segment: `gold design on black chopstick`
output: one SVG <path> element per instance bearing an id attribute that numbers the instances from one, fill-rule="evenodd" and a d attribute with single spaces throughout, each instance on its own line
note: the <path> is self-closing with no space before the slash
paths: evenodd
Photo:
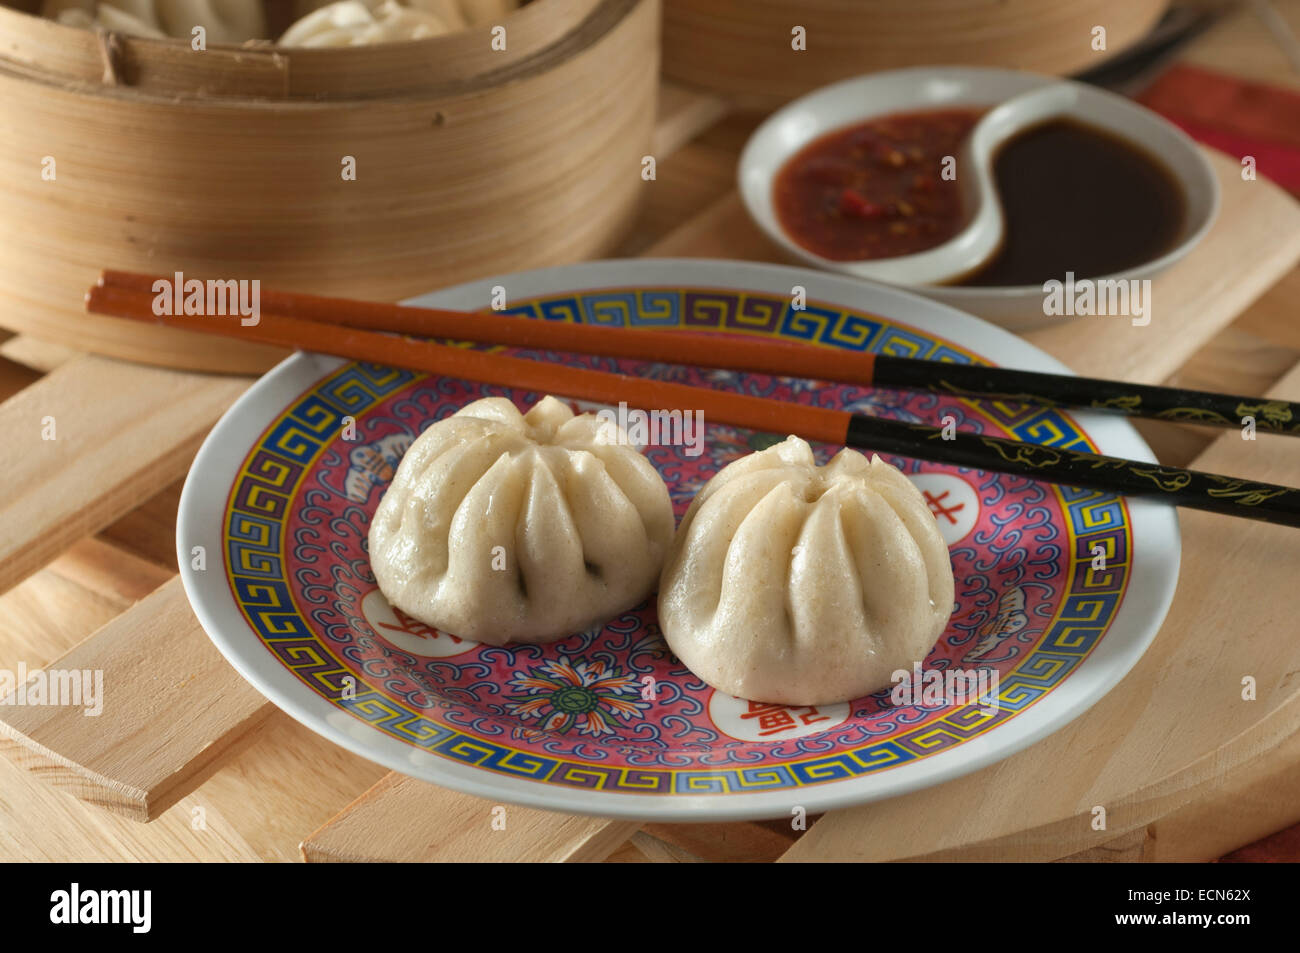
<path id="1" fill-rule="evenodd" d="M 1203 408 L 1183 407 L 1165 409 L 1159 412 L 1156 417 L 1163 420 L 1236 426 L 1239 422 L 1229 418 L 1219 412 Z"/>
<path id="2" fill-rule="evenodd" d="M 1192 481 L 1192 475 L 1185 471 L 1171 470 L 1159 467 L 1151 467 L 1127 466 L 1126 468 L 1130 473 L 1151 481 L 1155 485 L 1162 491 L 1172 493 L 1185 489 Z"/>
<path id="3" fill-rule="evenodd" d="M 1108 469 L 1121 471 L 1148 481 L 1164 493 L 1176 493 L 1186 488 L 1192 481 L 1192 473 L 1179 469 L 1162 467 L 1158 465 L 1146 465 L 1126 460 L 1114 458 L 1091 459 L 1090 454 L 1073 454 L 1077 462 L 1088 464 L 1089 468 L 1095 470 Z"/>
<path id="4" fill-rule="evenodd" d="M 1263 487 L 1258 483 L 1236 479 L 1210 476 L 1206 478 L 1223 485 L 1217 488 L 1208 488 L 1206 492 L 1208 496 L 1220 499 L 1227 499 L 1244 506 L 1256 506 L 1295 491 L 1285 487 Z"/>
<path id="5" fill-rule="evenodd" d="M 1140 409 L 1142 401 L 1141 395 L 1118 395 L 1107 399 L 1094 399 L 1089 406 L 1094 409 L 1104 410 L 1109 409 L 1117 410 L 1128 413 L 1135 413 Z"/>
<path id="6" fill-rule="evenodd" d="M 1264 401 L 1256 404 L 1242 402 L 1236 407 L 1238 417 L 1252 416 L 1266 421 L 1273 427 L 1280 429 L 1294 429 L 1288 426 L 1295 423 L 1291 405 L 1284 401 Z"/>
<path id="7" fill-rule="evenodd" d="M 1067 405 L 1041 394 L 1024 392 L 1014 393 L 991 392 L 983 389 L 973 389 L 962 387 L 944 379 L 939 379 L 936 384 L 938 389 L 957 396 L 974 398 L 995 399 L 1006 402 L 1017 403 L 1047 407 L 1062 407 Z"/>
<path id="8" fill-rule="evenodd" d="M 1154 465 L 1147 465 L 1115 458 L 1095 457 L 1091 454 L 1052 448 L 1039 445 L 1019 444 L 998 439 L 981 437 L 980 443 L 992 450 L 1005 461 L 1034 469 L 1045 469 L 1071 462 L 1077 465 L 1085 465 L 1092 470 L 1118 470 L 1150 482 L 1162 492 L 1175 493 L 1187 488 L 1192 483 L 1192 476 L 1188 471 Z"/>
<path id="9" fill-rule="evenodd" d="M 1014 443 L 993 438 L 980 438 L 982 444 L 994 451 L 1007 462 L 1014 463 L 1037 469 L 1059 465 L 1065 459 L 1061 451 L 1039 445 Z"/>

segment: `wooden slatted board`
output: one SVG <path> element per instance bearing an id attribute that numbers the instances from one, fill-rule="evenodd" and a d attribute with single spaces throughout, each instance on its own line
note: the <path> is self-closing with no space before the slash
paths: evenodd
<path id="1" fill-rule="evenodd" d="M 645 825 L 510 807 L 505 832 L 493 828 L 493 803 L 395 775 L 314 735 L 262 699 L 215 652 L 192 615 L 175 574 L 174 521 L 180 482 L 204 433 L 250 380 L 137 367 L 25 337 L 0 338 L 0 467 L 8 490 L 0 504 L 0 667 L 102 668 L 110 704 L 98 719 L 56 708 L 0 707 L 0 857 L 9 860 L 307 860 L 806 861 L 834 859 L 1207 859 L 1300 820 L 1300 799 L 1274 793 L 1300 790 L 1300 599 L 1293 582 L 1300 546 L 1294 530 L 1183 512 L 1183 566 L 1175 604 L 1154 645 L 1130 675 L 1089 713 L 1032 748 L 978 773 L 905 797 L 809 819 L 806 833 L 785 822 Z M 1088 318 L 1028 336 L 1081 373 L 1293 398 L 1300 394 L 1300 329 L 1291 305 L 1300 289 L 1300 206 L 1266 180 L 1243 183 L 1234 160 L 1212 155 L 1225 194 L 1221 218 L 1202 246 L 1155 284 L 1161 318 L 1140 329 L 1116 321 L 1101 335 Z M 733 188 L 736 155 L 755 120 L 729 116 L 726 103 L 665 86 L 655 146 L 659 172 L 623 253 L 781 260 L 746 218 Z M 1180 426 L 1141 426 L 1162 461 L 1300 485 L 1300 454 L 1293 443 Z M 1244 12 L 1201 39 L 1187 58 L 1247 74 L 1274 45 L 1262 24 Z M 1258 680 L 1256 701 L 1241 700 L 1241 678 Z M 40 438 L 48 417 L 55 418 L 57 440 Z M 1097 806 L 1106 807 L 1106 830 L 1093 829 Z M 1286 15 L 1300 22 L 1299 3 L 1287 3 Z"/>

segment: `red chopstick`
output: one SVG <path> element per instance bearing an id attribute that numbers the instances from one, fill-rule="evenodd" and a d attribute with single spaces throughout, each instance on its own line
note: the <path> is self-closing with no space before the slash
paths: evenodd
<path id="1" fill-rule="evenodd" d="M 725 368 L 749 372 L 911 390 L 934 391 L 970 398 L 991 398 L 1049 406 L 1075 407 L 1125 415 L 1237 428 L 1249 421 L 1257 431 L 1300 436 L 1300 403 L 971 364 L 957 364 L 734 335 L 724 339 L 711 335 L 551 321 L 531 321 L 495 313 L 474 313 L 265 290 L 259 294 L 263 312 L 333 325 L 544 350 L 564 351 L 661 362 Z M 100 285 L 152 295 L 157 282 L 170 289 L 175 279 L 112 270 L 103 272 Z"/>
<path id="2" fill-rule="evenodd" d="M 155 315 L 152 292 L 97 284 L 87 295 L 88 310 L 137 320 L 395 366 L 540 393 L 553 393 L 609 404 L 623 403 L 644 410 L 697 411 L 710 421 L 780 434 L 795 433 L 809 440 L 899 454 L 979 469 L 1015 474 L 1106 492 L 1154 496 L 1169 503 L 1300 527 L 1300 489 L 1292 488 L 958 431 L 950 434 L 934 427 L 722 391 L 447 346 L 430 341 L 263 312 L 255 325 L 243 326 L 238 316 Z"/>

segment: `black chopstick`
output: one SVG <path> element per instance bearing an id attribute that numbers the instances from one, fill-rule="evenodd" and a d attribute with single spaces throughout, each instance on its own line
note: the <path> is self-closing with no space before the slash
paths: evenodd
<path id="1" fill-rule="evenodd" d="M 878 386 L 912 390 L 936 391 L 966 397 L 1000 399 L 1041 406 L 1077 408 L 1220 427 L 1245 427 L 1250 421 L 1258 432 L 1300 436 L 1300 403 L 1130 383 L 1102 379 L 879 355 L 875 360 L 874 383 Z"/>
<path id="2" fill-rule="evenodd" d="M 1300 526 L 1300 489 L 1191 470 L 976 434 L 958 430 L 945 434 L 941 428 L 853 414 L 844 439 L 845 445 L 971 468 L 1013 474 L 1065 485 L 1130 496 L 1156 498 L 1164 503 L 1291 526 Z"/>

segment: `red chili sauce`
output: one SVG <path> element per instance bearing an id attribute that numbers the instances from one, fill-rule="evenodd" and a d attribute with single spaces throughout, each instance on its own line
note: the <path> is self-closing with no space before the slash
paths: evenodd
<path id="1" fill-rule="evenodd" d="M 984 109 L 950 109 L 890 115 L 828 133 L 804 147 L 783 166 L 776 179 L 773 193 L 776 215 L 787 234 L 799 245 L 824 258 L 835 260 L 860 260 L 914 254 L 942 243 L 957 233 L 965 217 L 956 180 L 942 177 L 945 156 L 956 157 L 961 143 L 983 113 Z"/>

